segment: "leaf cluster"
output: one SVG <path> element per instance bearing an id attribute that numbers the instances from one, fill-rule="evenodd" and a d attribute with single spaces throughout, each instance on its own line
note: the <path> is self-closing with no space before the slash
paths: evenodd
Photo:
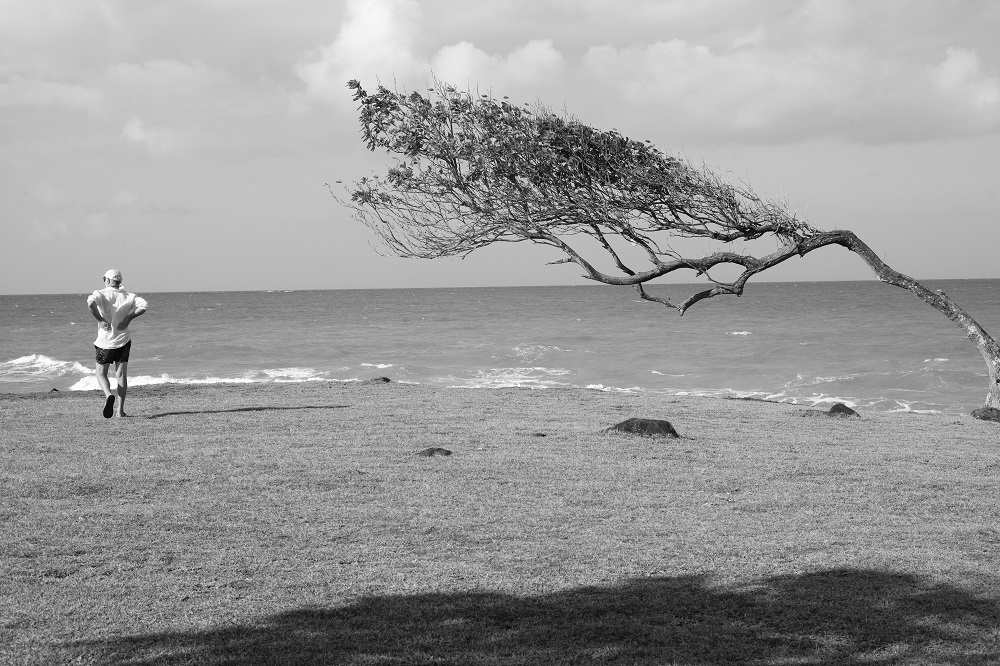
<path id="1" fill-rule="evenodd" d="M 347 204 L 393 253 L 406 257 L 462 256 L 493 243 L 529 241 L 558 248 L 566 258 L 584 268 L 586 277 L 612 284 L 641 284 L 677 269 L 690 268 L 701 274 L 718 263 L 736 263 L 751 273 L 763 270 L 759 259 L 732 252 L 717 252 L 708 257 L 684 258 L 670 246 L 673 238 L 702 238 L 726 244 L 774 235 L 782 247 L 789 248 L 817 232 L 781 202 L 761 198 L 746 186 L 731 183 L 709 170 L 665 154 L 648 142 L 634 140 L 614 130 L 604 131 L 539 105 L 533 108 L 488 95 L 464 92 L 437 80 L 426 95 L 393 91 L 381 85 L 371 94 L 357 81 L 347 83 L 359 108 L 362 136 L 369 150 L 384 150 L 396 159 L 384 177 L 368 176 L 350 186 Z M 588 236 L 613 260 L 619 272 L 611 274 L 598 270 L 573 239 Z M 638 249 L 646 262 L 640 271 L 614 247 L 621 240 Z M 743 282 L 729 283 L 729 293 L 739 293 Z"/>

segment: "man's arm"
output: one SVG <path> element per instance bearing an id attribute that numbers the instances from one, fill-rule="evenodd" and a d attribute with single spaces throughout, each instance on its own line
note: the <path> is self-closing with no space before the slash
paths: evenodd
<path id="1" fill-rule="evenodd" d="M 131 321 L 136 318 L 144 314 L 147 310 L 147 308 L 137 308 L 137 309 L 122 319 L 119 325 L 119 330 L 127 329 Z"/>
<path id="2" fill-rule="evenodd" d="M 111 324 L 105 320 L 100 311 L 95 301 L 90 301 L 88 304 L 91 312 L 94 317 L 98 322 L 102 328 L 109 329 L 111 328 Z"/>

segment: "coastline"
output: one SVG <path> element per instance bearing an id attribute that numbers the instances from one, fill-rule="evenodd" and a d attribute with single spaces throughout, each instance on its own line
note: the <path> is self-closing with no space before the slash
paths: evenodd
<path id="1" fill-rule="evenodd" d="M 677 317 L 650 303 L 637 303 L 631 291 L 606 287 L 400 290 L 317 291 L 267 295 L 250 292 L 160 294 L 136 334 L 139 345 L 129 366 L 130 385 L 165 383 L 189 384 L 312 381 L 349 381 L 383 372 L 397 381 L 433 386 L 554 388 L 591 387 L 612 391 L 648 391 L 655 394 L 755 395 L 807 404 L 844 402 L 862 411 L 931 410 L 962 416 L 980 405 L 987 385 L 982 358 L 952 323 L 902 290 L 877 283 L 759 284 L 739 299 L 721 300 L 690 316 Z M 0 335 L 8 356 L 0 359 L 0 391 L 25 392 L 43 389 L 97 389 L 88 337 L 76 299 L 10 297 L 16 316 L 3 320 Z M 949 292 L 989 330 L 1000 328 L 997 280 L 946 285 Z M 284 321 L 282 328 L 251 325 L 262 318 Z M 176 326 L 196 313 L 204 326 Z M 295 331 L 293 344 L 283 337 L 286 330 Z"/>
<path id="2" fill-rule="evenodd" d="M 314 383 L 129 387 L 126 419 L 102 419 L 100 396 L 81 392 L 0 394 L 0 446 L 8 540 L 0 562 L 10 574 L 3 614 L 11 639 L 0 644 L 0 661 L 12 663 L 174 663 L 170 659 L 222 663 L 220 655 L 251 663 L 309 662 L 368 663 L 373 652 L 400 662 L 547 663 L 594 635 L 590 650 L 622 649 L 626 663 L 655 663 L 673 649 L 690 661 L 761 660 L 780 653 L 831 663 L 860 663 L 879 646 L 938 661 L 1000 652 L 999 507 L 995 500 L 997 424 L 947 415 L 863 412 L 860 418 L 802 417 L 822 410 L 765 401 L 611 393 L 582 389 L 443 389 L 403 383 Z M 635 415 L 670 420 L 681 438 L 648 438 L 604 433 L 606 428 Z M 428 448 L 447 449 L 452 455 L 417 456 Z M 683 637 L 661 627 L 686 626 Z"/>

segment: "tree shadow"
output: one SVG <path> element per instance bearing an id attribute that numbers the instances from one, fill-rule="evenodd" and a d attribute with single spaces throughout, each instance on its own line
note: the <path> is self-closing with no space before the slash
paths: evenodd
<path id="1" fill-rule="evenodd" d="M 204 414 L 213 414 L 243 412 L 272 411 L 277 410 L 307 410 L 330 409 L 341 409 L 350 407 L 350 405 L 317 405 L 313 406 L 265 406 L 234 408 L 229 409 L 181 411 L 165 412 L 146 416 L 147 419 L 155 419 L 168 416 Z"/>
<path id="2" fill-rule="evenodd" d="M 862 666 L 925 663 L 980 665 L 1000 663 L 1000 606 L 997 601 L 949 585 L 931 583 L 910 575 L 855 568 L 776 577 L 742 587 L 718 587 L 702 576 L 638 579 L 607 587 L 586 587 L 540 596 L 521 596 L 484 592 L 367 597 L 343 607 L 298 609 L 264 618 L 258 623 L 212 630 L 117 637 L 73 644 L 109 666 L 162 666 L 170 664 L 229 666 L 268 664 L 653 664 L 793 664 Z"/>

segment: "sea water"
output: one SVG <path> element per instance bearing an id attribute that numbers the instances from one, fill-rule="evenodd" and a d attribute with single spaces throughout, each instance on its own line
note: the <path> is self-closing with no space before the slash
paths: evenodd
<path id="1" fill-rule="evenodd" d="M 639 300 L 632 289 L 603 286 L 167 293 L 141 293 L 150 303 L 149 312 L 133 324 L 133 348 L 129 366 L 129 385 L 328 381 L 354 381 L 382 375 L 400 382 L 473 389 L 578 387 L 597 390 L 760 398 L 812 405 L 844 402 L 859 409 L 966 413 L 983 403 L 987 387 L 986 364 L 959 327 L 906 291 L 879 282 L 750 283 L 742 297 L 719 297 L 695 304 L 683 317 L 663 306 Z M 86 306 L 86 294 L 0 296 L 0 392 L 95 390 L 93 344 L 97 327 Z M 1000 335 L 1000 280 L 927 281 L 928 288 L 943 289 L 994 335 Z M 678 302 L 702 286 L 678 285 L 651 289 Z"/>

